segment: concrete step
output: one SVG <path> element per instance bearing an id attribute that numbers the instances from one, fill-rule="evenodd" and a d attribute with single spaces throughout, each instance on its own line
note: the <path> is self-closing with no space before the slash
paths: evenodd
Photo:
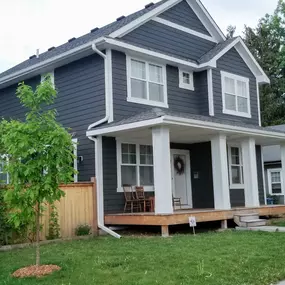
<path id="1" fill-rule="evenodd" d="M 234 215 L 238 217 L 240 222 L 245 222 L 247 221 L 259 219 L 259 214 L 257 213 L 252 213 L 248 214 L 242 214 Z"/>
<path id="2" fill-rule="evenodd" d="M 239 227 L 247 227 L 245 228 L 253 227 L 266 226 L 267 220 L 263 219 L 255 219 L 253 220 L 249 220 L 242 222 L 241 221 Z"/>

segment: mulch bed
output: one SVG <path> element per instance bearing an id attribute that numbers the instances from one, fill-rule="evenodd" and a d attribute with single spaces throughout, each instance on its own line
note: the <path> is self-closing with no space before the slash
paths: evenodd
<path id="1" fill-rule="evenodd" d="M 59 266 L 55 265 L 43 265 L 39 266 L 33 265 L 34 266 L 30 266 L 22 268 L 19 269 L 12 274 L 13 277 L 18 278 L 37 277 L 42 277 L 46 275 L 52 274 L 55 271 L 59 271 L 61 268 Z"/>

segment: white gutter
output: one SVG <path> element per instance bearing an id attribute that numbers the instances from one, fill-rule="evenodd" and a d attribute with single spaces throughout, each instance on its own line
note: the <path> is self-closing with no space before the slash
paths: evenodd
<path id="1" fill-rule="evenodd" d="M 89 137 L 87 137 L 95 143 L 95 164 L 96 178 L 97 184 L 96 182 L 97 194 L 97 214 L 98 228 L 111 235 L 116 238 L 120 239 L 121 237 L 120 235 L 108 228 L 104 225 L 104 206 L 103 185 L 103 171 L 102 150 L 102 138 L 101 136 L 97 138 Z"/>

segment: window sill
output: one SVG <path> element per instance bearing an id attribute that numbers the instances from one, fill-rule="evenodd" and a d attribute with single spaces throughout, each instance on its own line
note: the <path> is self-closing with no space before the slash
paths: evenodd
<path id="1" fill-rule="evenodd" d="M 244 184 L 231 184 L 230 187 L 231 190 L 240 189 L 244 189 L 245 188 Z"/>
<path id="2" fill-rule="evenodd" d="M 269 195 L 276 196 L 284 196 L 284 193 L 272 194 L 274 193 L 269 193 Z"/>
<path id="3" fill-rule="evenodd" d="M 180 82 L 179 87 L 181 89 L 187 89 L 185 90 L 195 91 L 195 90 L 194 86 L 190 85 L 182 84 Z"/>
<path id="4" fill-rule="evenodd" d="M 158 102 L 154 101 L 150 101 L 143 99 L 128 97 L 127 100 L 129 102 L 134 103 L 147 105 L 152 106 L 158 107 L 169 108 L 168 104 L 166 103 Z"/>
<path id="5" fill-rule="evenodd" d="M 224 109 L 223 111 L 223 115 L 224 114 L 235 116 L 247 118 L 252 118 L 251 114 L 244 113 L 238 112 L 227 110 Z"/>
<path id="6" fill-rule="evenodd" d="M 144 191 L 147 192 L 154 192 L 154 186 L 142 186 L 144 187 Z M 124 192 L 123 187 L 118 187 L 117 190 L 118 193 L 122 193 Z M 135 191 L 134 187 L 136 186 L 133 186 L 133 191 Z"/>

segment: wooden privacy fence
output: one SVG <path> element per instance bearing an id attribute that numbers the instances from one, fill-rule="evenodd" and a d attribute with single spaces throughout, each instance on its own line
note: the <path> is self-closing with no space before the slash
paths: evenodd
<path id="1" fill-rule="evenodd" d="M 60 188 L 65 192 L 65 196 L 60 201 L 55 203 L 57 210 L 60 229 L 60 237 L 64 238 L 75 237 L 75 230 L 78 225 L 89 224 L 92 228 L 92 233 L 95 234 L 97 233 L 97 213 L 96 190 L 96 184 L 95 179 L 92 179 L 92 182 L 80 183 L 75 183 L 66 185 L 62 185 Z M 46 208 L 41 220 L 43 227 L 41 234 L 41 240 L 45 240 L 48 235 L 49 231 L 49 223 L 51 210 L 50 206 Z"/>

